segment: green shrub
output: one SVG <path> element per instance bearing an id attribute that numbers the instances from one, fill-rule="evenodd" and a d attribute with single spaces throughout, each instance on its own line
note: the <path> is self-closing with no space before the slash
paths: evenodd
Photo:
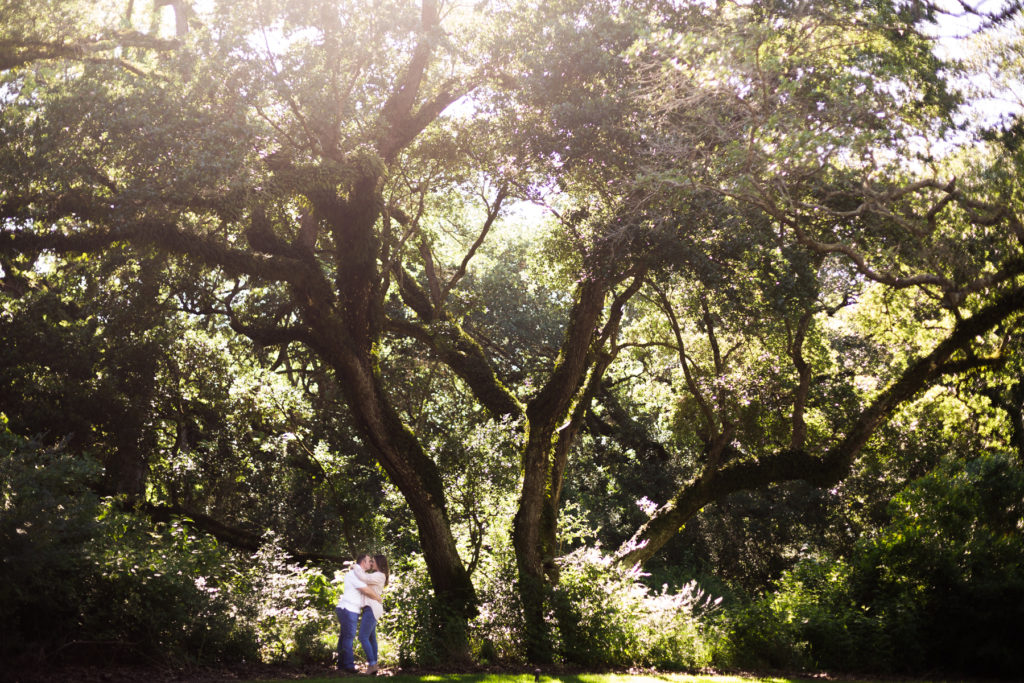
<path id="1" fill-rule="evenodd" d="M 974 675 L 1015 676 L 1024 668 L 1024 653 L 1019 646 L 1019 635 L 1024 632 L 1024 486 L 1024 474 L 1014 454 L 993 453 L 981 455 L 969 461 L 951 461 L 904 489 L 890 504 L 891 521 L 881 533 L 859 544 L 854 558 L 857 600 L 870 607 L 886 637 L 895 667 L 901 671 L 939 670 Z"/>
<path id="2" fill-rule="evenodd" d="M 462 635 L 446 632 L 445 606 L 435 598 L 428 576 L 425 562 L 421 555 L 410 555 L 393 563 L 390 582 L 384 592 L 384 615 L 378 626 L 378 640 L 381 660 L 393 662 L 400 666 L 436 666 L 444 663 L 444 654 L 452 651 L 451 643 Z"/>
<path id="3" fill-rule="evenodd" d="M 669 669 L 693 669 L 709 664 L 712 639 L 704 623 L 718 605 L 691 582 L 678 592 L 654 592 L 642 583 L 639 570 L 623 567 L 598 551 L 580 550 L 562 559 L 560 584 L 549 595 L 551 605 L 550 624 L 555 651 L 562 661 L 584 666 L 603 667 L 648 666 Z M 385 599 L 385 614 L 380 625 L 381 647 L 399 665 L 437 666 L 448 663 L 439 659 L 448 649 L 450 635 L 441 628 L 445 616 L 433 596 L 422 557 L 412 555 L 395 568 Z M 469 637 L 475 658 L 480 663 L 524 662 L 524 633 L 515 566 L 511 553 L 496 552 L 478 567 L 474 579 L 480 601 L 479 614 L 469 622 Z"/>
<path id="4" fill-rule="evenodd" d="M 714 651 L 712 661 L 716 666 L 727 668 L 752 669 L 804 669 L 809 663 L 805 647 L 801 645 L 798 631 L 792 623 L 785 622 L 773 611 L 770 599 L 758 598 L 744 604 L 733 605 L 723 611 L 719 625 L 721 636 Z"/>
<path id="5" fill-rule="evenodd" d="M 889 670 L 891 663 L 890 652 L 878 621 L 866 608 L 857 604 L 851 588 L 852 568 L 843 561 L 812 557 L 801 560 L 791 571 L 785 573 L 778 583 L 776 592 L 768 599 L 774 616 L 788 627 L 796 639 L 795 647 L 811 667 L 846 671 Z"/>
<path id="6" fill-rule="evenodd" d="M 100 517 L 97 534 L 84 549 L 95 568 L 94 580 L 86 587 L 79 599 L 84 631 L 90 638 L 125 643 L 149 660 L 172 660 L 208 663 L 254 659 L 258 656 L 253 632 L 244 623 L 237 620 L 229 591 L 225 590 L 237 572 L 234 558 L 208 537 L 194 535 L 180 523 L 153 526 L 149 520 L 107 505 Z"/>
<path id="7" fill-rule="evenodd" d="M 743 607 L 730 609 L 723 623 L 724 638 L 714 658 L 717 665 L 743 668 L 812 668 L 852 672 L 903 673 L 938 671 L 952 674 L 1014 676 L 1024 667 L 1024 655 L 1019 646 L 1019 634 L 1024 632 L 1024 536 L 1019 532 L 1024 520 L 1024 474 L 1009 455 L 991 454 L 966 462 L 949 462 L 908 486 L 890 502 L 890 521 L 876 534 L 859 542 L 849 560 L 806 556 L 780 578 L 772 592 Z"/>
<path id="8" fill-rule="evenodd" d="M 521 662 L 525 660 L 525 627 L 518 589 L 518 580 L 516 563 L 509 543 L 497 538 L 491 553 L 482 560 L 473 578 L 480 601 L 479 615 L 470 622 L 470 632 L 475 656 L 480 663 L 509 662 Z"/>
<path id="9" fill-rule="evenodd" d="M 32 651 L 41 656 L 58 648 L 79 631 L 81 594 L 84 588 L 97 579 L 97 569 L 82 550 L 95 533 L 99 502 L 88 486 L 99 476 L 99 467 L 89 459 L 72 457 L 61 445 L 47 447 L 39 442 L 13 435 L 0 423 L 0 592 L 0 623 L 4 624 L 5 637 L 0 640 L 0 657 L 4 658 Z"/>
<path id="10" fill-rule="evenodd" d="M 336 590 L 321 573 L 288 563 L 272 538 L 255 557 L 240 556 L 219 546 L 211 537 L 194 534 L 182 523 L 154 525 L 148 518 L 120 509 L 114 500 L 101 500 L 91 492 L 100 470 L 90 459 L 67 453 L 62 446 L 48 447 L 0 429 L 0 620 L 6 632 L 0 644 L 2 657 L 73 658 L 84 656 L 139 660 L 208 663 L 244 661 L 329 661 L 336 637 L 333 614 Z"/>
<path id="11" fill-rule="evenodd" d="M 43 659 L 75 658 L 84 655 L 146 660 L 183 659 L 190 661 L 218 661 L 251 655 L 250 639 L 236 627 L 227 601 L 207 587 L 221 579 L 206 579 L 225 574 L 225 556 L 212 543 L 191 538 L 181 526 L 165 526 L 156 532 L 148 521 L 117 510 L 111 501 L 102 501 L 91 492 L 100 470 L 90 459 L 66 452 L 62 446 L 48 447 L 0 430 L 0 478 L 3 504 L 0 519 L 0 618 L 6 627 L 0 650 L 6 657 L 31 656 Z"/>

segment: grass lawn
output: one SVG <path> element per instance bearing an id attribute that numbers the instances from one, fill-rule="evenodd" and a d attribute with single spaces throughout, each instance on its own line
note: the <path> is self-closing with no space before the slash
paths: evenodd
<path id="1" fill-rule="evenodd" d="M 614 674 L 568 674 L 564 675 L 541 675 L 538 683 L 791 683 L 816 681 L 820 683 L 822 679 L 779 677 L 699 676 L 676 674 L 642 674 L 636 675 Z M 527 674 L 426 674 L 418 675 L 401 674 L 392 676 L 383 676 L 380 683 L 535 683 L 535 676 Z M 336 683 L 343 680 L 358 681 L 369 683 L 370 678 L 361 676 L 325 676 L 300 679 L 309 682 Z M 262 681 L 259 683 L 291 683 L 291 681 Z M 859 683 L 844 679 L 843 683 Z"/>

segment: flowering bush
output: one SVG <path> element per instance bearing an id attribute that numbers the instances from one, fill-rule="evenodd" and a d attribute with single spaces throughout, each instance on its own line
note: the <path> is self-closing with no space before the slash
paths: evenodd
<path id="1" fill-rule="evenodd" d="M 232 588 L 235 617 L 256 635 L 260 660 L 267 662 L 329 662 L 336 642 L 337 630 L 333 610 L 338 590 L 320 571 L 289 562 L 276 537 L 269 533 L 262 547 L 252 558 L 253 562 Z"/>
<path id="2" fill-rule="evenodd" d="M 637 567 L 624 567 L 596 548 L 576 550 L 560 560 L 560 581 L 553 593 L 554 612 L 551 616 L 556 638 L 556 648 L 566 660 L 577 664 L 595 666 L 651 666 L 668 669 L 695 669 L 710 663 L 711 648 L 704 624 L 705 618 L 717 608 L 721 600 L 710 597 L 692 581 L 673 594 L 664 586 L 660 592 L 654 592 L 641 581 L 643 575 Z"/>

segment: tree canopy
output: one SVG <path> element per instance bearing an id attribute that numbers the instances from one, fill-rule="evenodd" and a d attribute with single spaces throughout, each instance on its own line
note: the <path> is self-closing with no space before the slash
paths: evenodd
<path id="1" fill-rule="evenodd" d="M 625 565 L 649 562 L 707 505 L 793 481 L 830 490 L 855 473 L 888 422 L 932 387 L 968 381 L 1006 414 L 1021 445 L 1021 384 L 1012 379 L 1024 306 L 1024 241 L 1017 171 L 1021 162 L 1016 118 L 979 128 L 963 115 L 979 96 L 960 84 L 977 66 L 938 53 L 933 30 L 958 14 L 975 20 L 978 40 L 1019 29 L 1016 5 L 988 13 L 964 2 L 952 9 L 921 2 L 835 3 L 446 1 L 133 0 L 8 2 L 0 22 L 0 279 L 6 359 L 0 407 L 16 434 L 71 434 L 77 449 L 100 453 L 105 492 L 158 515 L 183 515 L 234 544 L 252 545 L 265 528 L 288 527 L 294 557 L 333 557 L 356 551 L 383 477 L 401 494 L 445 617 L 452 656 L 468 656 L 465 625 L 480 603 L 472 577 L 499 509 L 506 510 L 530 661 L 551 661 L 550 588 L 558 585 L 566 485 L 579 486 L 582 463 L 621 451 L 640 488 L 653 470 L 646 515 L 618 533 L 616 558 Z M 282 489 L 309 518 L 274 507 Z M 346 537 L 336 544 L 318 524 Z"/>

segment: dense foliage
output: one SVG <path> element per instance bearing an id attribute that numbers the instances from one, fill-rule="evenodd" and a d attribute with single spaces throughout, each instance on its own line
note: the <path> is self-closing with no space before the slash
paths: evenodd
<path id="1" fill-rule="evenodd" d="M 394 558 L 381 651 L 390 663 L 559 662 L 606 667 L 794 666 L 845 670 L 1013 674 L 1022 664 L 1013 637 L 1024 628 L 1024 384 L 1020 381 L 1024 272 L 1019 101 L 992 119 L 982 105 L 1012 95 L 1022 73 L 1020 8 L 902 2 L 771 3 L 584 0 L 399 1 L 293 0 L 4 0 L 0 22 L 0 605 L 5 657 L 212 661 L 331 661 L 339 570 L 357 553 L 374 549 Z M 959 43 L 938 37 L 956 21 Z"/>
<path id="2" fill-rule="evenodd" d="M 1021 665 L 1021 655 L 1006 634 L 1019 628 L 1024 610 L 1024 594 L 1021 587 L 1021 535 L 1015 527 L 1024 493 L 1019 467 L 1011 458 L 999 453 L 980 456 L 967 463 L 948 463 L 902 490 L 890 504 L 890 521 L 872 537 L 859 540 L 848 556 L 807 555 L 781 576 L 774 591 L 729 617 L 731 654 L 748 665 L 894 672 L 947 671 L 972 672 L 979 675 L 1012 677 Z"/>

